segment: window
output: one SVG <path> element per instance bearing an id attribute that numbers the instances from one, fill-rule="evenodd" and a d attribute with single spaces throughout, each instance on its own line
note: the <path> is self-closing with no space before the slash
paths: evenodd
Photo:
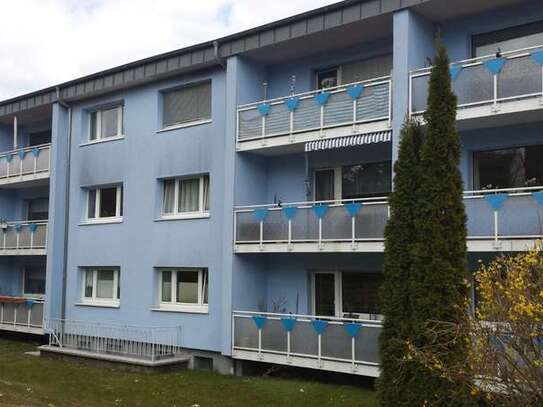
<path id="1" fill-rule="evenodd" d="M 540 165 L 543 160 L 543 145 L 506 149 L 474 152 L 474 189 L 484 189 L 518 188 L 543 185 L 543 166 Z"/>
<path id="2" fill-rule="evenodd" d="M 380 318 L 381 309 L 380 304 L 379 292 L 382 281 L 382 274 L 357 271 L 337 271 L 333 272 L 313 272 L 313 311 L 315 315 L 322 316 L 330 316 L 362 319 Z"/>
<path id="3" fill-rule="evenodd" d="M 322 89 L 335 87 L 339 85 L 339 68 L 330 69 L 317 72 L 317 89 Z"/>
<path id="4" fill-rule="evenodd" d="M 89 141 L 97 141 L 112 138 L 122 137 L 123 129 L 123 106 L 121 105 L 115 107 L 93 111 L 90 114 L 90 124 Z"/>
<path id="5" fill-rule="evenodd" d="M 163 92 L 163 127 L 173 126 L 193 122 L 206 121 L 211 119 L 211 81 L 201 83 Z"/>
<path id="6" fill-rule="evenodd" d="M 314 192 L 315 201 L 349 199 L 355 199 L 386 196 L 390 193 L 392 186 L 391 161 L 360 164 L 329 169 L 315 170 Z"/>
<path id="7" fill-rule="evenodd" d="M 543 21 L 527 24 L 487 33 L 475 35 L 472 42 L 473 50 L 473 57 L 492 55 L 499 51 L 504 52 L 517 50 L 525 48 L 543 45 Z"/>
<path id="8" fill-rule="evenodd" d="M 49 201 L 48 198 L 36 198 L 27 200 L 27 220 L 31 221 L 44 220 L 48 220 L 48 205 Z"/>
<path id="9" fill-rule="evenodd" d="M 37 146 L 45 144 L 51 143 L 51 130 L 48 130 L 44 131 L 36 132 L 28 134 L 28 146 Z"/>
<path id="10" fill-rule="evenodd" d="M 123 213 L 122 205 L 123 197 L 123 189 L 121 185 L 93 188 L 88 189 L 87 221 L 93 222 L 117 220 L 121 220 Z"/>
<path id="11" fill-rule="evenodd" d="M 317 71 L 316 76 L 316 88 L 321 89 L 334 87 L 342 84 L 346 84 L 368 80 L 390 75 L 392 68 L 392 55 L 386 55 L 345 64 L 335 68 Z M 369 94 L 374 89 L 370 87 L 365 90 L 365 95 Z"/>
<path id="12" fill-rule="evenodd" d="M 208 302 L 208 273 L 207 269 L 163 269 L 159 270 L 160 276 L 160 308 L 179 310 L 182 311 L 207 312 Z"/>
<path id="13" fill-rule="evenodd" d="M 196 177 L 188 178 L 176 178 L 163 180 L 163 194 L 162 217 L 192 217 L 200 215 L 206 215 L 209 211 L 209 174 Z"/>
<path id="14" fill-rule="evenodd" d="M 24 270 L 23 289 L 24 296 L 30 296 L 41 297 L 45 295 L 46 274 L 45 269 L 45 264 L 40 266 L 26 266 Z"/>
<path id="15" fill-rule="evenodd" d="M 83 289 L 82 298 L 84 303 L 93 303 L 109 305 L 118 305 L 120 300 L 119 269 L 117 268 L 88 268 L 84 270 L 83 283 Z"/>

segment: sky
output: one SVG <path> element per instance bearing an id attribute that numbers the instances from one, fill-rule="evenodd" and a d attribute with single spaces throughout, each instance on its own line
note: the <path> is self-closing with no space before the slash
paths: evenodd
<path id="1" fill-rule="evenodd" d="M 19 0 L 2 3 L 2 21 L 0 25 L 0 101 L 139 59 L 217 38 L 315 8 L 334 3 L 339 0 L 112 0 Z"/>

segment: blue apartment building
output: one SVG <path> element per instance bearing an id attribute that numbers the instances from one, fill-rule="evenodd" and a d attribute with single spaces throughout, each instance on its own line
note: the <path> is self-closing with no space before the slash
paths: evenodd
<path id="1" fill-rule="evenodd" d="M 378 339 L 382 322 L 378 291 L 382 279 L 383 233 L 389 214 L 387 196 L 393 188 L 393 165 L 398 153 L 400 129 L 406 117 L 419 117 L 424 112 L 434 39 L 439 32 L 449 52 L 454 90 L 458 97 L 457 125 L 461 137 L 470 269 L 502 252 L 524 251 L 543 235 L 543 4 L 539 0 L 456 0 L 453 5 L 445 0 L 348 0 L 234 35 L 121 66 L 0 103 L 0 329 L 50 336 L 45 351 L 155 366 L 182 360 L 226 373 L 238 372 L 246 362 L 261 362 L 375 377 L 379 375 Z"/>

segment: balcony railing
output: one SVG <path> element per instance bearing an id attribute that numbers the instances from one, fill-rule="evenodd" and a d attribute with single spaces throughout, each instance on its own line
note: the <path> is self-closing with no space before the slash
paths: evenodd
<path id="1" fill-rule="evenodd" d="M 543 96 L 543 46 L 539 46 L 510 52 L 504 52 L 500 57 L 489 56 L 459 61 L 452 64 L 450 70 L 453 89 L 458 99 L 458 107 L 462 109 L 485 105 L 491 105 L 493 111 L 498 111 L 502 103 L 514 100 L 523 100 L 531 98 L 539 98 Z M 425 68 L 410 72 L 410 114 L 417 114 L 425 112 L 427 105 L 428 84 L 431 68 Z"/>
<path id="2" fill-rule="evenodd" d="M 32 177 L 49 171 L 50 167 L 50 152 L 51 144 L 45 144 L 43 145 L 23 148 L 3 153 L 0 154 L 0 181 L 5 180 L 11 180 L 28 176 Z"/>
<path id="3" fill-rule="evenodd" d="M 47 321 L 46 331 L 50 336 L 49 346 L 55 348 L 74 351 L 89 354 L 127 358 L 153 362 L 176 357 L 182 352 L 181 343 L 181 327 L 151 327 L 97 323 L 85 321 L 77 321 L 52 319 Z"/>
<path id="4" fill-rule="evenodd" d="M 354 125 L 391 119 L 391 81 L 389 76 L 365 81 L 343 85 L 332 88 L 292 95 L 280 98 L 239 106 L 237 113 L 237 139 L 238 143 L 246 141 L 271 138 L 305 132 L 320 131 L 336 127 Z"/>
<path id="5" fill-rule="evenodd" d="M 0 254 L 7 251 L 18 250 L 46 249 L 47 244 L 47 233 L 48 221 L 23 221 L 21 222 L 14 222 L 0 223 L 1 232 L 0 239 Z"/>
<path id="6" fill-rule="evenodd" d="M 280 205 L 266 205 L 239 207 L 235 209 L 235 243 L 239 248 L 247 244 L 258 244 L 263 250 L 266 245 L 285 244 L 291 249 L 300 243 L 313 243 L 321 247 L 328 242 L 351 243 L 354 250 L 359 242 L 382 241 L 389 214 L 389 206 L 386 198 L 371 198 L 369 199 L 318 202 L 288 203 Z M 464 201 L 468 218 L 467 225 L 469 240 L 491 240 L 496 241 L 510 239 L 537 239 L 543 237 L 543 187 L 519 188 L 471 191 L 464 192 Z"/>
<path id="7" fill-rule="evenodd" d="M 30 332 L 43 329 L 44 300 L 5 296 L 0 296 L 0 329 L 23 332 Z"/>
<path id="8" fill-rule="evenodd" d="M 234 311 L 233 316 L 233 346 L 232 356 L 236 358 L 342 372 L 377 376 L 379 364 L 378 338 L 382 328 L 382 322 L 377 320 L 356 320 L 341 318 L 300 315 Z"/>

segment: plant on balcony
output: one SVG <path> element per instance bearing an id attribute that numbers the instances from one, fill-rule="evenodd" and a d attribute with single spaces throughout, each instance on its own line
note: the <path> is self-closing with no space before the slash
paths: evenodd
<path id="1" fill-rule="evenodd" d="M 477 300 L 475 313 L 468 313 L 465 320 L 460 323 L 448 323 L 440 321 L 429 322 L 428 328 L 437 340 L 425 347 L 410 346 L 409 355 L 451 382 L 459 382 L 470 388 L 473 394 L 484 394 L 484 399 L 492 405 L 511 407 L 522 406 L 543 406 L 543 251 L 540 243 L 534 249 L 511 256 L 500 256 L 488 265 L 482 264 L 473 278 L 476 284 Z M 472 339 L 469 343 L 469 350 L 464 359 L 459 359 L 454 363 L 446 365 L 441 364 L 441 355 L 451 337 L 461 339 L 468 335 Z"/>
<path id="2" fill-rule="evenodd" d="M 391 214 L 385 230 L 384 278 L 381 290 L 381 304 L 385 318 L 380 339 L 380 351 L 382 371 L 377 387 L 381 405 L 390 406 L 409 405 L 410 396 L 404 390 L 409 387 L 409 382 L 416 371 L 411 365 L 405 366 L 404 360 L 408 354 L 407 346 L 412 330 L 409 284 L 413 261 L 410 250 L 415 238 L 416 231 L 414 222 L 419 209 L 420 189 L 422 170 L 420 163 L 420 150 L 423 136 L 421 127 L 417 122 L 407 121 L 402 128 L 398 159 L 395 164 L 394 190 L 389 197 Z"/>

